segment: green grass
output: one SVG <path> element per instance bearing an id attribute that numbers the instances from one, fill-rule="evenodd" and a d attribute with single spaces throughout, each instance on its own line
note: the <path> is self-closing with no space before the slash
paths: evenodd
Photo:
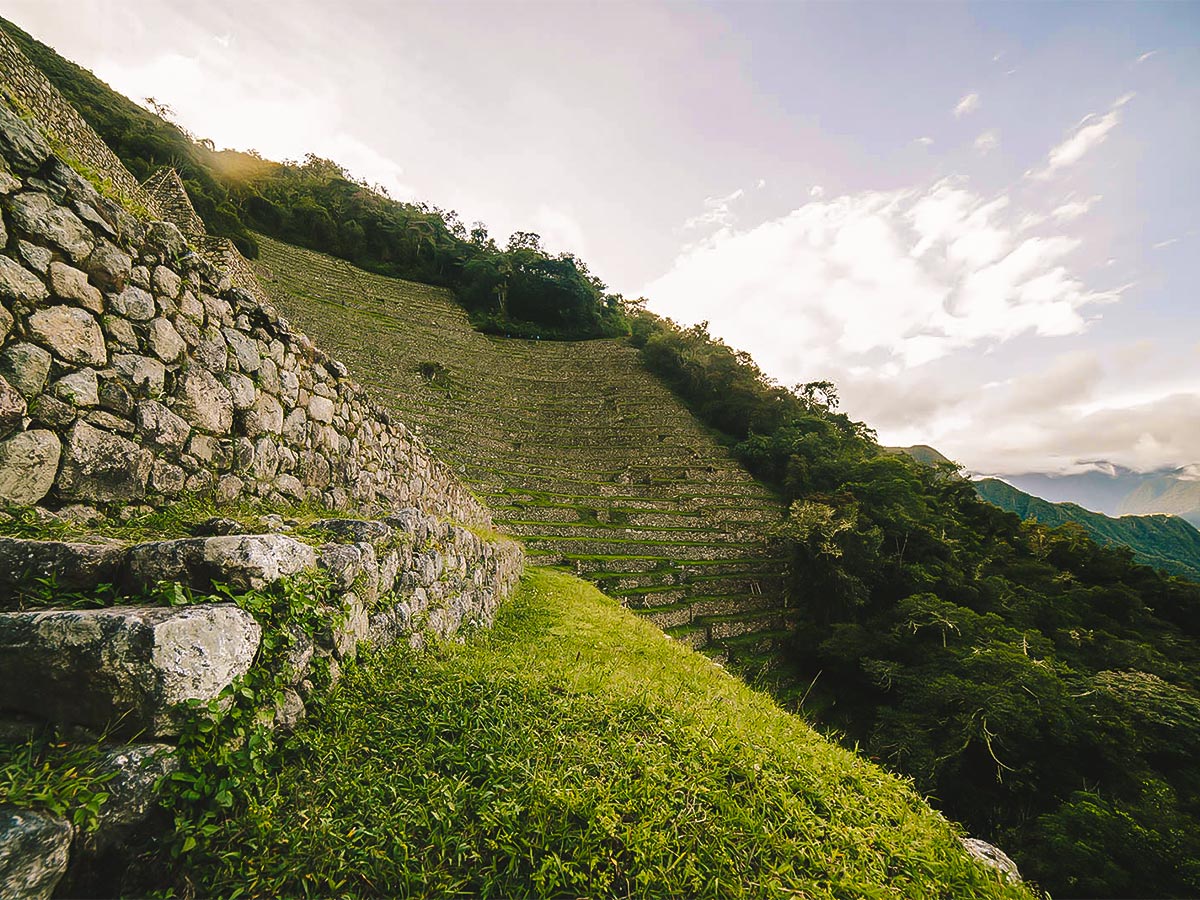
<path id="1" fill-rule="evenodd" d="M 201 895 L 342 896 L 936 897 L 1029 897 L 971 861 L 957 844 L 952 828 L 904 783 L 828 741 L 699 655 L 686 650 L 585 583 L 564 573 L 532 568 L 490 632 L 421 653 L 399 648 L 354 668 L 295 738 L 285 759 L 236 811 L 184 859 L 183 887 Z"/>

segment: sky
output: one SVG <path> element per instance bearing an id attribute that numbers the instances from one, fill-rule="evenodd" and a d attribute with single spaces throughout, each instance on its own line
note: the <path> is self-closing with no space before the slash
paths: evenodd
<path id="1" fill-rule="evenodd" d="M 256 2 L 252 0 L 0 0 L 0 13 L 140 103 L 148 96 L 171 107 L 182 127 L 223 147 L 254 149 L 273 159 L 329 156 L 399 198 L 422 200 L 485 223 L 500 240 L 516 229 L 537 231 L 551 249 L 574 251 L 613 288 L 686 326 L 701 322 L 785 385 L 828 379 L 838 384 L 843 411 L 874 427 L 882 444 L 929 444 L 978 473 L 1080 472 L 1108 462 L 1141 471 L 1200 462 L 1200 3 L 532 3 Z"/>

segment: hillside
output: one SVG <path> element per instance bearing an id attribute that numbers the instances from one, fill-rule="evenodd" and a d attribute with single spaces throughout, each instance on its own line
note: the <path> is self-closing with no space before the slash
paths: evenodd
<path id="1" fill-rule="evenodd" d="M 568 565 L 693 647 L 719 643 L 716 653 L 757 654 L 784 636 L 788 620 L 782 608 L 782 562 L 765 539 L 784 512 L 770 490 L 756 482 L 659 381 L 643 368 L 633 347 L 617 341 L 555 342 L 501 338 L 477 332 L 446 290 L 367 273 L 336 259 L 259 236 L 261 280 L 279 310 L 360 374 L 376 398 L 396 411 L 487 501 L 499 526 L 523 538 L 531 558 Z"/>
<path id="2" fill-rule="evenodd" d="M 1118 512 L 1123 515 L 1129 514 L 1138 515 L 1154 512 L 1178 516 L 1200 529 L 1200 471 L 1196 465 L 1165 473 L 1158 473 L 1142 481 L 1120 501 Z"/>
<path id="3" fill-rule="evenodd" d="M 931 811 L 905 783 L 835 745 L 701 657 L 667 640 L 592 587 L 568 575 L 533 569 L 492 630 L 432 654 L 390 651 L 353 672 L 295 740 L 281 769 L 250 790 L 240 811 L 200 840 L 180 878 L 196 894 L 395 896 L 896 897 L 1028 897 L 1032 894 L 968 859 L 945 820 Z"/>
<path id="4" fill-rule="evenodd" d="M 973 483 L 976 490 L 983 499 L 1022 518 L 1053 527 L 1071 522 L 1081 525 L 1093 540 L 1102 545 L 1130 547 L 1137 561 L 1195 581 L 1200 581 L 1200 532 L 1181 517 L 1163 515 L 1127 516 L 1113 518 L 1092 512 L 1072 503 L 1051 503 L 1023 492 L 997 479 L 984 479 Z"/>
<path id="5" fill-rule="evenodd" d="M 1039 473 L 1005 474 L 1004 479 L 1022 490 L 1052 502 L 1074 502 L 1088 509 L 1112 516 L 1160 514 L 1178 515 L 1200 529 L 1200 479 L 1195 465 L 1165 471 L 1137 472 L 1118 466 L 1105 464 L 1103 469 L 1068 475 L 1050 475 Z"/>

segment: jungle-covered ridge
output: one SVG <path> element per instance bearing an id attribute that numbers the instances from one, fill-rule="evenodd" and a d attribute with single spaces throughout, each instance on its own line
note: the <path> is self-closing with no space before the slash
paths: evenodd
<path id="1" fill-rule="evenodd" d="M 1135 561 L 1200 583 L 1200 532 L 1182 517 L 1169 515 L 1127 515 L 1114 518 L 1084 508 L 1074 503 L 1052 503 L 1022 491 L 999 479 L 988 478 L 974 481 L 974 486 L 982 498 L 1027 520 L 1033 520 L 1052 527 L 1074 523 L 1083 528 L 1091 539 L 1102 545 L 1127 547 L 1133 550 Z"/>
<path id="2" fill-rule="evenodd" d="M 602 307 L 627 320 L 638 356 L 757 478 L 780 494 L 789 514 L 777 531 L 789 558 L 794 634 L 754 671 L 746 672 L 818 724 L 892 770 L 904 773 L 947 814 L 1008 850 L 1027 874 L 1058 896 L 1188 896 L 1200 893 L 1200 776 L 1192 752 L 1200 733 L 1200 587 L 1139 564 L 1128 549 L 1099 546 L 1079 530 L 1026 522 L 980 500 L 968 481 L 880 448 L 869 428 L 838 412 L 836 386 L 822 381 L 790 389 L 774 383 L 749 359 L 699 327 L 683 328 L 615 301 L 593 307 L 603 325 Z M 380 254 L 360 261 L 378 272 L 444 285 L 456 265 L 449 257 L 440 269 L 432 246 L 399 229 L 400 210 L 314 160 L 313 171 L 258 161 L 276 175 L 251 180 L 284 215 L 268 227 L 269 207 L 244 214 L 253 203 L 213 176 L 214 194 L 193 197 L 212 230 L 254 240 L 237 222 L 318 249 L 342 251 L 344 238 L 311 209 L 324 183 L 353 210 L 384 209 L 377 234 L 396 238 L 394 243 L 363 240 Z M 138 174 L 167 161 L 155 147 L 163 129 L 60 61 L 46 47 L 28 51 Z M 574 323 L 574 294 L 547 292 L 546 303 L 567 303 L 546 318 Z M 562 469 L 570 457 L 551 444 L 537 444 L 545 468 Z M 132 124 L 130 141 L 104 132 L 115 123 Z M 190 192 L 204 180 L 199 167 L 183 172 Z M 126 110 L 106 123 L 88 105 Z M 460 456 L 471 459 L 479 447 L 464 434 Z M 604 325 L 561 334 L 604 334 Z M 338 309 L 325 304 L 319 314 L 336 318 Z"/>

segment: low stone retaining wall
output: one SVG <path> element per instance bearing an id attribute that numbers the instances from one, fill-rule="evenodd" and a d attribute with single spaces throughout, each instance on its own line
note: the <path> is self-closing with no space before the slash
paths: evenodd
<path id="1" fill-rule="evenodd" d="M 117 605 L 99 609 L 11 609 L 0 613 L 0 729 L 11 735 L 44 722 L 134 743 L 114 745 L 103 764 L 115 773 L 97 831 L 78 834 L 67 819 L 32 810 L 0 807 L 0 893 L 7 897 L 48 897 L 66 873 L 71 891 L 94 889 L 96 872 L 111 870 L 111 856 L 155 813 L 154 782 L 176 766 L 170 743 L 180 728 L 182 703 L 213 700 L 254 664 L 263 630 L 253 616 L 231 603 L 202 603 L 180 606 Z M 320 570 L 332 581 L 332 599 L 313 638 L 300 637 L 287 653 L 285 692 L 277 708 L 262 711 L 276 728 L 294 728 L 316 689 L 310 675 L 317 660 L 323 660 L 333 681 L 362 644 L 382 648 L 401 640 L 420 644 L 428 634 L 448 639 L 469 625 L 487 626 L 522 573 L 523 553 L 514 541 L 484 539 L 469 530 L 409 508 L 380 520 L 326 519 L 299 528 L 261 534 L 217 534 L 133 544 L 36 541 L 0 537 L 0 595 L 15 603 L 20 587 L 47 572 L 70 572 L 72 591 L 111 583 L 136 593 L 168 581 L 205 592 L 220 583 L 235 591 L 262 590 L 278 580 Z M 225 518 L 207 523 L 207 531 L 232 531 L 237 524 Z"/>

